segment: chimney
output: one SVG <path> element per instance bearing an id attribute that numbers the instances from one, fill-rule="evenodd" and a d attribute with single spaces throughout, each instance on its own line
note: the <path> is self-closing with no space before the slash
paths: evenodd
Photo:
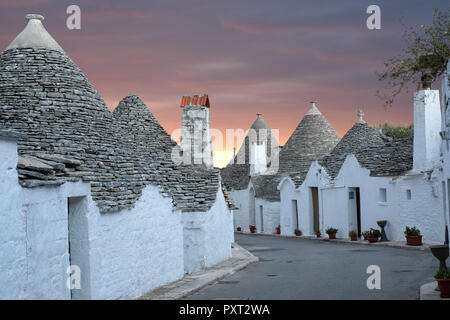
<path id="1" fill-rule="evenodd" d="M 440 147 L 441 143 L 440 139 L 441 117 L 439 95 L 439 91 L 426 89 L 419 91 L 414 94 L 414 142 L 413 165 L 413 170 L 419 172 L 431 170 L 440 160 Z"/>
<path id="2" fill-rule="evenodd" d="M 267 170 L 267 146 L 266 144 L 269 133 L 267 128 L 259 128 L 259 126 L 256 126 L 253 139 L 249 139 L 250 145 L 250 175 L 252 176 L 261 174 Z M 257 113 L 257 121 L 262 121 L 262 113 Z"/>
<path id="3" fill-rule="evenodd" d="M 180 107 L 183 108 L 182 115 L 182 132 L 181 147 L 185 164 L 199 165 L 203 165 L 207 168 L 213 168 L 213 158 L 212 143 L 210 129 L 210 116 L 209 112 L 210 106 L 208 95 L 204 94 L 199 94 L 197 95 L 189 95 L 183 96 Z"/>

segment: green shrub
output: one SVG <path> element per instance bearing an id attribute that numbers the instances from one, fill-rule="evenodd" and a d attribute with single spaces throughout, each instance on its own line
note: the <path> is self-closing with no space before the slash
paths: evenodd
<path id="1" fill-rule="evenodd" d="M 337 230 L 339 229 L 330 227 L 326 229 L 326 233 L 329 235 L 331 234 L 335 234 L 339 231 Z"/>
<path id="2" fill-rule="evenodd" d="M 350 237 L 355 236 L 357 236 L 357 232 L 355 230 L 351 230 L 349 233 L 349 235 Z"/>
<path id="3" fill-rule="evenodd" d="M 415 227 L 415 226 L 411 228 L 407 226 L 406 227 L 404 232 L 405 236 L 418 236 L 422 235 L 420 234 L 420 230 Z"/>
<path id="4" fill-rule="evenodd" d="M 439 270 L 435 275 L 435 279 L 450 279 L 450 272 L 447 270 Z"/>

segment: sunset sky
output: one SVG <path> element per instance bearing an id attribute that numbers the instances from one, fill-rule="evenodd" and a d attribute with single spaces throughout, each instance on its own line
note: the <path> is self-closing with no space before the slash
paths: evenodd
<path id="1" fill-rule="evenodd" d="M 183 94 L 208 93 L 211 103 L 211 127 L 223 130 L 237 128 L 248 129 L 260 112 L 271 128 L 280 130 L 280 143 L 284 144 L 310 106 L 309 101 L 316 100 L 318 106 L 341 137 L 357 120 L 357 109 L 363 108 L 366 122 L 375 125 L 385 122 L 408 124 L 412 122 L 412 92 L 406 92 L 399 97 L 391 108 L 384 108 L 382 101 L 374 95 L 380 86 L 375 72 L 382 70 L 383 62 L 399 53 L 404 46 L 402 20 L 408 27 L 430 24 L 434 7 L 447 10 L 448 0 L 373 1 L 323 0 L 304 1 L 286 0 L 141 0 L 113 1 L 17 0 L 0 3 L 0 43 L 3 50 L 26 25 L 25 13 L 39 13 L 45 16 L 44 26 L 82 70 L 103 97 L 109 109 L 113 110 L 121 99 L 131 93 L 138 94 L 156 116 L 169 134 L 181 125 L 180 99 Z M 81 7 L 81 30 L 67 30 L 66 25 L 66 7 L 75 3 Z M 381 30 L 368 30 L 366 26 L 366 9 L 372 3 L 381 7 Z M 233 150 L 219 150 L 215 148 L 215 165 L 222 166 L 230 159 Z"/>

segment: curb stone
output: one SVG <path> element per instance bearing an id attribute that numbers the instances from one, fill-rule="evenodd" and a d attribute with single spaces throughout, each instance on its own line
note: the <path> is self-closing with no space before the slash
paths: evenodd
<path id="1" fill-rule="evenodd" d="M 402 241 L 392 241 L 382 242 L 370 243 L 364 240 L 352 241 L 348 239 L 339 238 L 333 239 L 323 238 L 325 237 L 317 238 L 314 236 L 292 236 L 288 235 L 268 234 L 259 233 L 241 232 L 235 232 L 235 234 L 239 234 L 255 236 L 263 236 L 272 237 L 289 238 L 294 239 L 301 240 L 322 241 L 330 243 L 340 243 L 356 245 L 363 245 L 385 247 L 404 249 L 409 250 L 430 251 L 430 244 L 425 243 L 420 246 L 414 246 L 406 245 L 406 242 Z"/>
<path id="2" fill-rule="evenodd" d="M 209 268 L 201 271 L 186 275 L 181 279 L 158 288 L 149 292 L 138 298 L 138 300 L 179 300 L 203 288 L 208 285 L 216 282 L 225 277 L 245 268 L 250 264 L 259 261 L 259 258 L 255 256 L 248 251 L 237 244 L 233 242 L 232 247 L 232 257 Z"/>

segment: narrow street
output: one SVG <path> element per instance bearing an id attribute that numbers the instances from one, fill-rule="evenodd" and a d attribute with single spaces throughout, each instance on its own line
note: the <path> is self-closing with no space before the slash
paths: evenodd
<path id="1" fill-rule="evenodd" d="M 236 234 L 236 242 L 260 258 L 259 262 L 250 265 L 246 268 L 198 291 L 184 299 L 417 299 L 419 295 L 419 289 L 422 284 L 433 281 L 433 277 L 438 267 L 438 261 L 427 251 L 411 250 L 383 247 L 376 247 L 319 241 L 313 241 L 305 239 L 279 238 L 267 236 L 256 236 Z M 366 272 L 368 265 L 378 265 L 381 270 L 381 289 L 368 290 L 366 283 L 369 276 Z"/>

